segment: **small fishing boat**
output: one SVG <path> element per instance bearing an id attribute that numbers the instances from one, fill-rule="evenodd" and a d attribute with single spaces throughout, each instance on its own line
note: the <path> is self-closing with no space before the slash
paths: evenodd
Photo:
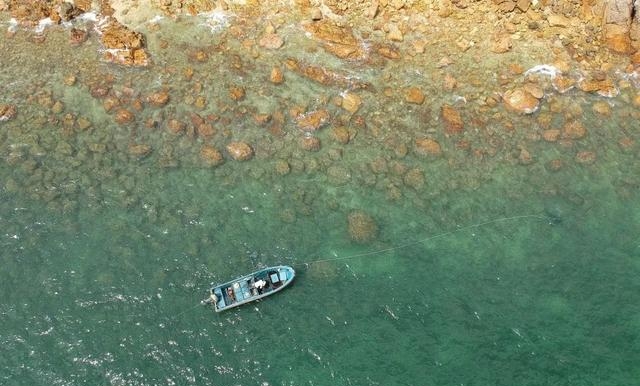
<path id="1" fill-rule="evenodd" d="M 220 312 L 232 308 L 260 299 L 278 292 L 290 284 L 296 275 L 294 269 L 288 266 L 272 266 L 235 279 L 226 283 L 217 285 L 212 283 L 209 297 L 201 302 L 204 304 L 212 304 L 216 312 Z"/>

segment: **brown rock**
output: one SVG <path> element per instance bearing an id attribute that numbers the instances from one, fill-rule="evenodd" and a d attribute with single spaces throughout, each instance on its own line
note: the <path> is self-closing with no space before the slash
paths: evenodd
<path id="1" fill-rule="evenodd" d="M 270 74 L 270 81 L 274 84 L 282 84 L 284 81 L 284 76 L 282 70 L 278 67 L 273 67 Z"/>
<path id="2" fill-rule="evenodd" d="M 510 35 L 502 35 L 495 38 L 491 43 L 490 50 L 495 53 L 503 53 L 508 52 L 512 47 L 512 43 Z"/>
<path id="3" fill-rule="evenodd" d="M 548 22 L 551 27 L 565 27 L 569 26 L 570 22 L 570 20 L 566 17 L 562 15 L 553 13 L 548 16 L 547 19 Z"/>
<path id="4" fill-rule="evenodd" d="M 339 26 L 329 21 L 317 21 L 319 22 L 310 23 L 303 26 L 305 30 L 311 34 L 314 38 L 320 40 L 324 49 L 334 55 L 340 58 L 344 59 L 363 60 L 366 56 L 366 52 L 363 45 L 355 38 L 351 28 Z"/>
<path id="5" fill-rule="evenodd" d="M 15 105 L 4 104 L 0 104 L 0 122 L 5 121 L 7 121 L 14 118 L 17 112 Z"/>
<path id="6" fill-rule="evenodd" d="M 153 93 L 147 97 L 147 102 L 152 105 L 154 106 L 161 107 L 165 106 L 168 102 L 170 98 L 169 93 L 167 90 L 162 90 Z"/>
<path id="7" fill-rule="evenodd" d="M 130 144 L 128 150 L 130 155 L 131 155 L 138 158 L 142 158 L 147 156 L 151 153 L 152 149 L 151 145 L 145 144 Z"/>
<path id="8" fill-rule="evenodd" d="M 291 170 L 291 165 L 285 160 L 278 160 L 275 165 L 275 170 L 277 174 L 282 176 L 285 175 L 289 174 Z"/>
<path id="9" fill-rule="evenodd" d="M 103 29 L 101 37 L 102 44 L 109 50 L 105 52 L 105 59 L 114 62 L 126 65 L 141 66 L 145 66 L 149 64 L 149 58 L 144 48 L 145 44 L 142 34 L 131 30 L 125 26 L 121 24 L 115 19 L 111 19 L 111 22 Z"/>
<path id="10" fill-rule="evenodd" d="M 553 159 L 545 164 L 545 168 L 549 171 L 554 172 L 561 170 L 564 165 L 564 162 L 560 159 Z"/>
<path id="11" fill-rule="evenodd" d="M 301 137 L 299 141 L 300 147 L 305 150 L 314 152 L 319 151 L 321 147 L 321 143 L 319 138 L 314 136 L 306 135 L 302 137 Z"/>
<path id="12" fill-rule="evenodd" d="M 559 75 L 552 80 L 552 84 L 555 90 L 561 94 L 566 92 L 574 88 L 576 83 L 576 81 L 570 78 Z"/>
<path id="13" fill-rule="evenodd" d="M 200 157 L 207 166 L 217 166 L 223 163 L 224 161 L 223 157 L 221 152 L 214 147 L 210 145 L 204 145 L 200 151 Z"/>
<path id="14" fill-rule="evenodd" d="M 227 151 L 231 157 L 233 159 L 237 161 L 244 161 L 248 160 L 252 158 L 254 153 L 252 147 L 248 144 L 244 142 L 232 142 L 226 146 Z"/>
<path id="15" fill-rule="evenodd" d="M 458 110 L 451 106 L 446 104 L 441 107 L 441 117 L 444 123 L 445 129 L 445 134 L 450 135 L 459 134 L 463 132 L 464 128 L 464 124 L 461 115 Z"/>
<path id="16" fill-rule="evenodd" d="M 549 130 L 544 130 L 542 136 L 545 141 L 550 142 L 556 142 L 560 137 L 561 132 L 557 129 L 547 129 Z"/>
<path id="17" fill-rule="evenodd" d="M 580 163 L 581 164 L 592 164 L 596 161 L 597 157 L 595 152 L 591 151 L 581 151 L 576 154 L 576 162 Z"/>
<path id="18" fill-rule="evenodd" d="M 563 128 L 562 133 L 562 137 L 565 139 L 571 139 L 575 140 L 577 139 L 581 139 L 585 137 L 587 133 L 586 129 L 582 123 L 578 121 L 571 121 L 566 124 Z"/>
<path id="19" fill-rule="evenodd" d="M 243 100 L 245 96 L 245 92 L 244 88 L 237 86 L 231 86 L 229 89 L 229 95 L 231 99 L 235 101 L 239 101 Z"/>
<path id="20" fill-rule="evenodd" d="M 183 133 L 186 127 L 186 124 L 176 119 L 170 119 L 167 124 L 167 126 L 170 132 L 177 135 Z"/>
<path id="21" fill-rule="evenodd" d="M 621 150 L 625 153 L 632 153 L 635 147 L 635 141 L 633 138 L 627 137 L 622 137 L 618 142 L 618 144 Z"/>
<path id="22" fill-rule="evenodd" d="M 415 139 L 415 152 L 420 155 L 427 156 L 439 156 L 443 153 L 440 145 L 435 139 L 428 138 Z"/>
<path id="23" fill-rule="evenodd" d="M 348 214 L 348 230 L 351 240 L 360 243 L 366 243 L 372 241 L 376 238 L 378 231 L 377 225 L 374 219 L 364 211 L 356 210 Z"/>
<path id="24" fill-rule="evenodd" d="M 404 184 L 417 190 L 424 186 L 425 180 L 424 174 L 422 170 L 418 168 L 415 168 L 410 170 L 404 175 L 403 180 Z"/>
<path id="25" fill-rule="evenodd" d="M 637 107 L 640 107 L 640 94 L 639 94 L 635 96 L 633 100 L 633 105 Z"/>
<path id="26" fill-rule="evenodd" d="M 213 137 L 216 133 L 216 130 L 211 123 L 203 123 L 196 126 L 195 129 L 197 135 L 205 139 Z"/>
<path id="27" fill-rule="evenodd" d="M 534 112 L 538 109 L 539 105 L 539 100 L 526 90 L 522 89 L 517 89 L 513 90 L 510 90 L 504 93 L 503 100 L 507 108 L 513 111 L 526 114 L 530 114 Z"/>
<path id="28" fill-rule="evenodd" d="M 399 59 L 402 57 L 401 56 L 399 52 L 395 47 L 388 45 L 382 45 L 377 48 L 377 52 L 382 56 L 388 59 Z"/>
<path id="29" fill-rule="evenodd" d="M 423 104 L 425 99 L 425 95 L 423 93 L 419 88 L 415 87 L 410 87 L 412 88 L 407 89 L 405 96 L 405 101 L 409 103 L 415 104 L 419 104 L 419 105 Z"/>
<path id="30" fill-rule="evenodd" d="M 301 115 L 296 118 L 297 126 L 301 129 L 309 132 L 317 130 L 327 123 L 330 118 L 330 113 L 326 109 L 322 109 L 309 112 Z"/>
<path id="31" fill-rule="evenodd" d="M 391 40 L 392 41 L 402 42 L 404 39 L 404 37 L 398 26 L 395 24 L 390 24 L 389 26 L 389 30 L 387 34 L 387 39 Z"/>
<path id="32" fill-rule="evenodd" d="M 343 144 L 347 144 L 350 140 L 350 135 L 349 131 L 346 127 L 342 126 L 336 126 L 338 127 L 333 127 L 331 131 L 331 135 L 332 139 L 339 143 Z"/>
<path id="33" fill-rule="evenodd" d="M 126 109 L 123 108 L 116 111 L 115 120 L 116 122 L 120 124 L 124 124 L 132 122 L 134 118 L 134 114 L 130 111 Z"/>
<path id="34" fill-rule="evenodd" d="M 312 8 L 310 12 L 310 16 L 311 20 L 315 21 L 319 21 L 322 20 L 323 17 L 322 12 L 319 8 L 315 7 L 313 8 Z"/>
<path id="35" fill-rule="evenodd" d="M 362 103 L 360 96 L 354 93 L 350 92 L 346 92 L 342 94 L 341 107 L 347 111 L 351 113 L 355 113 L 359 108 Z"/>
<path id="36" fill-rule="evenodd" d="M 528 165 L 533 163 L 534 162 L 533 158 L 530 153 L 526 148 L 522 147 L 521 146 L 518 158 L 518 162 L 523 165 Z"/>
<path id="37" fill-rule="evenodd" d="M 87 40 L 88 36 L 88 34 L 86 30 L 74 28 L 71 28 L 69 36 L 69 43 L 72 45 L 79 45 L 83 43 Z"/>
<path id="38" fill-rule="evenodd" d="M 600 115 L 605 116 L 609 116 L 611 113 L 611 108 L 609 104 L 605 102 L 600 101 L 595 103 L 592 106 L 593 111 Z"/>
<path id="39" fill-rule="evenodd" d="M 276 33 L 266 33 L 261 37 L 259 41 L 259 45 L 267 49 L 278 49 L 282 47 L 285 41 Z"/>

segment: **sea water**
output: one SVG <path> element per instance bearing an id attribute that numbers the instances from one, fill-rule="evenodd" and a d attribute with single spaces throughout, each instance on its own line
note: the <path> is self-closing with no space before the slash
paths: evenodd
<path id="1" fill-rule="evenodd" d="M 215 48 L 218 30 L 195 18 L 178 26 L 167 24 L 149 43 L 157 55 L 151 68 L 130 69 L 103 62 L 96 39 L 70 49 L 65 30 L 53 30 L 42 43 L 33 43 L 28 32 L 0 38 L 2 102 L 17 104 L 18 116 L 0 124 L 0 384 L 11 385 L 630 385 L 640 380 L 640 211 L 638 150 L 622 151 L 618 143 L 621 133 L 638 141 L 637 127 L 629 127 L 624 101 L 612 100 L 613 116 L 603 121 L 590 108 L 603 98 L 577 93 L 569 97 L 582 108 L 588 136 L 569 150 L 541 141 L 526 142 L 532 118 L 515 116 L 515 130 L 502 138 L 498 153 L 483 159 L 456 150 L 444 137 L 446 156 L 428 160 L 397 149 L 422 133 L 435 133 L 442 125 L 436 120 L 438 101 L 455 97 L 433 93 L 424 109 L 393 104 L 384 119 L 372 120 L 346 145 L 336 144 L 322 132 L 323 149 L 313 154 L 299 149 L 296 125 L 285 126 L 286 135 L 278 137 L 251 122 L 250 114 L 285 110 L 301 103 L 312 109 L 345 90 L 338 87 L 328 89 L 289 72 L 283 86 L 263 86 L 272 66 L 298 49 L 303 59 L 334 66 L 380 88 L 389 82 L 429 82 L 409 70 L 389 80 L 384 67 L 353 69 L 291 37 L 290 53 L 266 54 L 253 62 Z M 294 285 L 276 296 L 220 314 L 199 304 L 211 284 L 273 264 L 289 264 L 298 271 Z M 245 162 L 228 161 L 215 168 L 203 166 L 198 155 L 203 139 L 171 135 L 161 127 L 146 127 L 145 121 L 185 117 L 190 112 L 222 115 L 213 144 L 222 149 L 232 138 L 253 143 L 257 157 Z M 147 106 L 133 125 L 118 125 L 89 89 L 108 76 L 119 95 L 171 88 L 173 98 L 163 114 Z M 367 244 L 351 241 L 348 214 L 362 210 L 375 221 L 377 231 Z M 250 95 L 242 103 L 249 117 L 237 118 L 238 107 L 226 97 L 228 85 L 243 85 Z M 574 162 L 575 147 L 597 151 L 597 161 L 588 165 Z M 535 153 L 535 163 L 522 165 L 513 154 L 523 142 Z M 133 143 L 151 144 L 153 152 L 144 158 L 130 155 L 127 148 Z M 92 123 L 87 130 L 65 130 L 65 120 L 83 117 Z M 201 64 L 188 55 L 195 49 L 207 50 L 210 59 Z M 407 183 L 407 172 L 416 168 L 423 175 L 422 183 Z M 197 95 L 208 100 L 203 112 L 193 105 Z M 562 169 L 550 171 L 549 160 L 562 159 Z M 193 67 L 196 80 L 184 80 L 183 70 Z M 188 38 L 176 32 L 190 28 L 198 33 Z M 384 103 L 370 99 L 366 102 L 383 111 Z M 64 79 L 76 75 L 78 82 L 68 87 Z M 161 49 L 161 38 L 177 49 Z M 275 172 L 284 161 L 289 173 Z"/>

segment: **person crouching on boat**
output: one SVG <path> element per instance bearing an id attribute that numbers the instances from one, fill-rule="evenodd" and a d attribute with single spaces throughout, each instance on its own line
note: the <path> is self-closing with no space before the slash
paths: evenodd
<path id="1" fill-rule="evenodd" d="M 229 298 L 230 303 L 236 302 L 235 301 L 235 295 L 232 288 L 230 287 L 228 287 L 227 290 L 227 294 Z"/>
<path id="2" fill-rule="evenodd" d="M 254 283 L 254 288 L 256 288 L 259 294 L 262 294 L 263 290 L 266 285 L 267 284 L 265 280 L 261 279 Z"/>

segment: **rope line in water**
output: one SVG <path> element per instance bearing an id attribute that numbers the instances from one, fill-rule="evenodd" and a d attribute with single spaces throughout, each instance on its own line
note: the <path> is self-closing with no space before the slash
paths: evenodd
<path id="1" fill-rule="evenodd" d="M 474 228 L 477 228 L 494 223 L 520 219 L 535 218 L 545 220 L 549 218 L 542 215 L 531 214 L 529 215 L 524 215 L 509 217 L 494 219 L 479 223 L 474 224 L 449 231 L 422 239 L 391 247 L 347 256 L 322 259 L 314 260 L 309 262 L 299 263 L 302 264 L 308 265 L 316 263 L 344 260 L 367 256 L 379 254 L 423 243 L 435 239 L 447 236 L 455 233 Z"/>

